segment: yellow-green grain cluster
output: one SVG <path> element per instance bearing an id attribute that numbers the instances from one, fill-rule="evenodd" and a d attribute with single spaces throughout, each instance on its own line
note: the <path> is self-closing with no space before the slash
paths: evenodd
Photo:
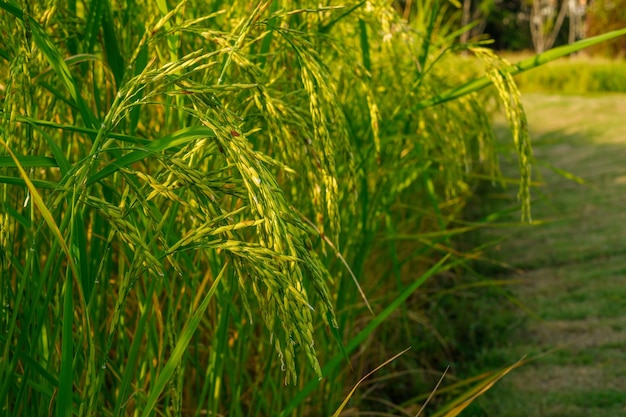
<path id="1" fill-rule="evenodd" d="M 491 51 L 485 48 L 472 48 L 472 52 L 487 65 L 486 74 L 492 82 L 499 96 L 505 110 L 505 113 L 510 125 L 519 161 L 519 166 L 521 173 L 520 187 L 518 197 L 522 207 L 522 219 L 531 222 L 530 204 L 531 202 L 530 193 L 532 151 L 526 117 L 521 100 L 521 94 L 511 74 L 503 69 L 511 65 L 505 60 L 497 56 Z"/>

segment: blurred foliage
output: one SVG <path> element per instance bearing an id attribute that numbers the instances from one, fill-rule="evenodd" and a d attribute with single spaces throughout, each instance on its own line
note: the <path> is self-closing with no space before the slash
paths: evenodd
<path id="1" fill-rule="evenodd" d="M 530 32 L 530 17 L 531 0 L 482 0 L 472 2 L 472 10 L 480 12 L 472 15 L 479 20 L 473 30 L 477 27 L 485 29 L 478 36 L 472 31 L 473 39 L 492 40 L 491 47 L 496 50 L 521 51 L 534 49 Z M 614 30 L 626 27 L 626 2 L 622 0 L 598 0 L 590 2 L 586 13 L 587 29 L 587 38 Z M 620 38 L 591 48 L 591 51 L 608 57 L 623 57 L 626 50 L 626 39 Z M 566 17 L 562 27 L 556 39 L 554 46 L 564 45 L 568 43 L 569 17 Z M 448 10 L 448 19 L 457 22 L 460 27 L 462 2 L 457 3 L 456 7 Z M 397 8 L 406 16 L 410 16 L 407 12 L 407 8 L 413 2 L 405 1 L 396 1 Z"/>
<path id="2" fill-rule="evenodd" d="M 587 11 L 587 22 L 588 26 L 587 33 L 588 36 L 594 36 L 612 30 L 616 30 L 626 27 L 626 0 L 594 0 L 590 5 Z M 624 58 L 626 55 L 626 37 L 621 37 L 592 47 L 590 52 L 612 58 Z"/>
<path id="3" fill-rule="evenodd" d="M 537 92 L 567 94 L 580 94 L 614 92 L 626 92 L 626 62 L 580 56 L 560 60 L 550 63 L 543 67 L 541 71 L 531 71 L 520 74 L 515 77 L 516 81 L 523 92 Z M 507 59 L 513 62 L 520 58 L 513 55 L 507 55 Z"/>

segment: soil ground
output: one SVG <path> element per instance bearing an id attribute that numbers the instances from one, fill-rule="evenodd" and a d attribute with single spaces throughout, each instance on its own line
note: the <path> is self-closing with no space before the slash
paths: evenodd
<path id="1" fill-rule="evenodd" d="M 495 359 L 513 363 L 525 355 L 530 362 L 511 373 L 468 410 L 468 415 L 507 417 L 603 417 L 626 416 L 626 95 L 578 96 L 526 95 L 525 104 L 537 161 L 534 171 L 535 179 L 543 184 L 534 189 L 533 217 L 540 225 L 489 231 L 493 235 L 506 235 L 507 239 L 498 246 L 493 256 L 497 260 L 514 266 L 518 272 L 508 276 L 522 283 L 509 288 L 523 306 L 515 313 L 521 324 L 506 345 L 485 353 Z M 580 178 L 578 182 L 565 177 L 554 169 L 567 171 Z M 514 161 L 504 163 L 504 170 L 515 176 Z M 510 199 L 514 198 L 516 190 L 512 186 L 508 191 Z"/>

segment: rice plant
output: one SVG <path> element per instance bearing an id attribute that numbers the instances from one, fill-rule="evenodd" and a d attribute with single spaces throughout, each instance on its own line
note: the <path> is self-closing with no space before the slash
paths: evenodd
<path id="1" fill-rule="evenodd" d="M 295 9 L 290 2 L 160 2 L 69 2 L 0 3 L 1 60 L 0 125 L 2 203 L 0 237 L 2 319 L 0 381 L 3 415 L 83 415 L 332 415 L 349 393 L 350 382 L 384 361 L 373 352 L 388 353 L 394 346 L 416 342 L 407 303 L 427 279 L 462 263 L 464 256 L 455 252 L 451 240 L 477 171 L 498 178 L 487 107 L 497 95 L 478 93 L 481 67 L 476 60 L 455 55 L 454 38 L 440 16 L 438 2 L 424 2 L 423 21 L 404 22 L 386 2 L 356 2 L 324 7 L 306 1 Z M 522 173 L 520 197 L 527 210 L 531 154 L 518 94 L 506 65 L 476 45 L 472 50 L 483 62 L 513 125 Z M 388 338 L 385 348 L 374 346 L 375 336 Z M 454 88 L 466 81 L 470 88 L 455 96 Z"/>

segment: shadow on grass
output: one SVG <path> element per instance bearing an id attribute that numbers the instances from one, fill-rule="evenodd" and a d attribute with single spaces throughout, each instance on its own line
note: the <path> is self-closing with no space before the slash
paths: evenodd
<path id="1" fill-rule="evenodd" d="M 492 339 L 484 342 L 487 347 L 469 368 L 475 372 L 513 363 L 524 355 L 542 355 L 529 364 L 512 373 L 466 411 L 466 416 L 622 416 L 626 409 L 626 393 L 617 389 L 625 385 L 626 359 L 624 355 L 626 316 L 626 245 L 626 214 L 623 209 L 626 202 L 626 144 L 619 142 L 615 124 L 607 123 L 606 136 L 602 136 L 602 127 L 588 122 L 595 115 L 583 113 L 579 120 L 562 120 L 572 115 L 565 109 L 560 115 L 557 110 L 564 102 L 547 97 L 547 107 L 557 120 L 547 117 L 540 98 L 536 99 L 538 107 L 529 109 L 531 127 L 535 112 L 541 112 L 533 141 L 537 162 L 533 171 L 541 185 L 534 188 L 533 219 L 541 224 L 533 226 L 499 227 L 495 224 L 471 237 L 479 242 L 503 239 L 491 252 L 492 264 L 477 264 L 476 270 L 488 278 L 521 279 L 524 284 L 508 287 L 509 294 L 534 314 L 534 319 L 521 309 L 515 310 L 505 297 L 499 300 L 480 299 L 476 304 L 477 308 L 490 311 L 494 302 L 501 303 L 494 314 L 482 316 L 495 323 L 510 319 L 511 327 L 501 326 L 506 331 L 491 334 Z M 506 223 L 519 221 L 519 213 L 514 210 L 516 189 L 510 186 L 506 193 L 485 184 L 473 212 L 479 220 L 482 213 L 497 212 L 504 213 L 498 222 Z M 503 172 L 514 178 L 517 172 L 512 153 L 505 150 L 503 157 Z M 492 266 L 504 264 L 516 267 L 516 272 Z M 590 99 L 590 107 L 597 106 L 600 99 Z"/>

